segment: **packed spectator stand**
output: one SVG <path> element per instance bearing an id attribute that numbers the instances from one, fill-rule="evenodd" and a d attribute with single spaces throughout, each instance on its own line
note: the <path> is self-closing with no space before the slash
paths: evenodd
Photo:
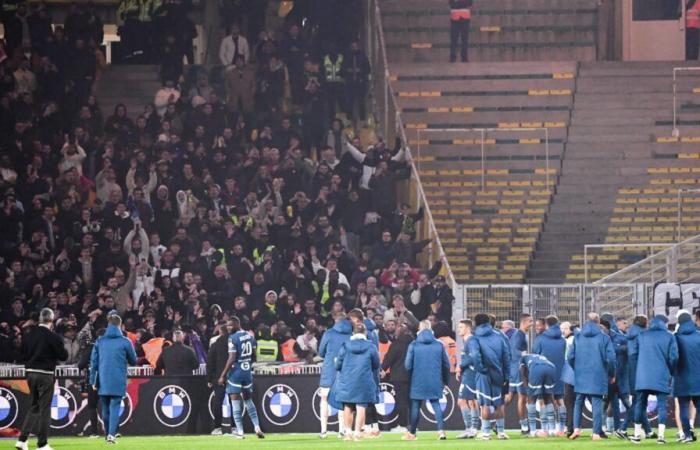
<path id="1" fill-rule="evenodd" d="M 262 342 L 274 344 L 262 360 L 313 361 L 323 331 L 333 324 L 333 314 L 359 307 L 378 324 L 380 340 L 387 345 L 398 327 L 416 328 L 419 320 L 451 323 L 453 297 L 437 264 L 422 268 L 417 257 L 430 242 L 416 238 L 422 212 L 402 203 L 396 188 L 411 174 L 400 142 L 384 142 L 380 136 L 363 143 L 359 133 L 370 122 L 366 104 L 371 69 L 358 40 L 359 9 L 347 6 L 351 18 L 337 28 L 322 20 L 327 6 L 304 13 L 302 1 L 279 30 L 265 30 L 259 12 L 226 4 L 222 13 L 227 34 L 218 50 L 220 67 L 193 66 L 191 40 L 197 32 L 188 16 L 190 4 L 176 0 L 164 2 L 147 22 L 123 0 L 118 9 L 126 63 L 159 63 L 163 85 L 141 111 L 128 111 L 124 105 L 103 112 L 95 95 L 101 72 L 108 69 L 102 48 L 102 21 L 93 8 L 73 5 L 63 25 L 52 28 L 51 11 L 44 5 L 9 2 L 3 11 L 4 39 L 0 53 L 0 191 L 3 197 L 0 233 L 0 270 L 3 274 L 0 298 L 0 363 L 21 363 L 22 332 L 35 323 L 37 311 L 47 306 L 57 311 L 57 328 L 69 353 L 68 365 L 84 361 L 99 330 L 105 327 L 107 312 L 116 309 L 124 319 L 125 331 L 134 344 L 141 362 L 156 367 L 163 345 L 170 345 L 174 330 L 181 330 L 200 363 L 205 363 L 209 342 L 227 318 L 234 315 Z"/>

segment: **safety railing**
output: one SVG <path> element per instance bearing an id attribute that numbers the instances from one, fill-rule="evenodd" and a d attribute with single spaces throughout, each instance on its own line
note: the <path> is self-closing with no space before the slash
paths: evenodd
<path id="1" fill-rule="evenodd" d="M 445 257 L 445 252 L 436 227 L 430 207 L 427 200 L 405 131 L 405 128 L 397 102 L 395 93 L 392 88 L 382 23 L 381 12 L 378 0 L 366 0 L 365 5 L 367 9 L 366 34 L 366 51 L 372 67 L 372 92 L 371 101 L 374 114 L 381 123 L 385 142 L 393 142 L 396 136 L 400 137 L 412 174 L 412 186 L 414 191 L 416 207 L 424 207 L 424 217 L 420 230 L 423 237 L 431 239 L 434 244 L 428 248 L 428 262 L 429 266 L 441 258 L 448 283 L 453 289 L 456 282 L 448 261 Z"/>
<path id="2" fill-rule="evenodd" d="M 653 284 L 661 282 L 680 283 L 686 283 L 700 281 L 700 234 L 680 243 L 671 245 L 667 248 L 661 251 L 599 280 L 593 283 L 597 285 L 614 284 Z"/>

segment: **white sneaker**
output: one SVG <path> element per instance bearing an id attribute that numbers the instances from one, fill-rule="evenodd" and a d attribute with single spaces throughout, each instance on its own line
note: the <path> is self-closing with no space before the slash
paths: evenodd
<path id="1" fill-rule="evenodd" d="M 17 441 L 15 445 L 15 448 L 19 450 L 28 450 L 28 444 L 27 442 Z"/>
<path id="2" fill-rule="evenodd" d="M 327 432 L 322 432 L 319 434 L 319 438 L 322 439 L 326 439 L 327 437 Z"/>
<path id="3" fill-rule="evenodd" d="M 409 430 L 405 427 L 401 426 L 397 426 L 389 430 L 390 433 L 405 433 Z"/>
<path id="4" fill-rule="evenodd" d="M 231 434 L 233 438 L 238 439 L 243 439 L 245 438 L 244 434 L 240 434 L 236 432 L 234 432 Z"/>
<path id="5" fill-rule="evenodd" d="M 109 435 L 108 435 L 106 439 L 106 442 L 109 444 L 116 444 L 116 440 L 115 436 Z"/>
<path id="6" fill-rule="evenodd" d="M 215 428 L 211 433 L 211 435 L 222 435 L 223 433 L 221 428 Z"/>
<path id="7" fill-rule="evenodd" d="M 509 438 L 509 436 L 504 432 L 500 432 L 502 433 L 498 433 L 498 439 L 501 440 L 508 440 Z"/>

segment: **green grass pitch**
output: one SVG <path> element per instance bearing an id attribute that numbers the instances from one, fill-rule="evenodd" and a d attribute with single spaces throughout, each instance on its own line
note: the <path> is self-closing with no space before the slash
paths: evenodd
<path id="1" fill-rule="evenodd" d="M 49 444 L 56 450 L 77 450 L 100 449 L 129 450 L 210 450 L 239 448 L 252 449 L 303 449 L 307 450 L 360 448 L 373 449 L 396 449 L 398 445 L 402 449 L 460 449 L 475 447 L 486 449 L 556 449 L 573 448 L 577 449 L 605 447 L 607 449 L 657 446 L 656 440 L 645 440 L 638 446 L 614 437 L 606 441 L 594 442 L 590 441 L 590 432 L 585 432 L 583 436 L 574 442 L 561 438 L 545 438 L 529 439 L 520 437 L 518 433 L 510 433 L 511 440 L 501 441 L 494 438 L 488 442 L 469 440 L 456 440 L 457 432 L 449 432 L 447 441 L 438 441 L 436 432 L 419 432 L 417 442 L 405 442 L 400 440 L 401 435 L 384 433 L 380 439 L 369 439 L 358 442 L 345 442 L 338 439 L 334 434 L 322 441 L 316 434 L 271 434 L 261 441 L 253 435 L 246 435 L 245 440 L 238 440 L 228 436 L 176 436 L 124 437 L 119 439 L 117 445 L 107 445 L 102 439 L 78 438 L 49 438 Z M 667 446 L 681 446 L 675 442 L 675 430 L 670 429 L 666 431 Z M 0 449 L 13 449 L 15 440 L 1 440 Z M 30 449 L 36 448 L 36 439 L 30 439 Z"/>

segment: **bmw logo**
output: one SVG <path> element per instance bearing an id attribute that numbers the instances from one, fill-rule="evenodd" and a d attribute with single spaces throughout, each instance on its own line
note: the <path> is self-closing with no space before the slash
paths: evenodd
<path id="1" fill-rule="evenodd" d="M 119 413 L 120 417 L 119 424 L 120 427 L 125 425 L 130 419 L 133 411 L 133 406 L 131 398 L 127 392 L 125 397 L 121 400 Z M 102 424 L 101 402 L 98 402 L 98 421 Z"/>
<path id="2" fill-rule="evenodd" d="M 396 392 L 393 385 L 389 383 L 380 383 L 379 390 L 379 402 L 375 405 L 378 417 L 378 421 L 382 424 L 390 424 L 397 420 L 398 416 L 398 410 L 396 407 Z"/>
<path id="3" fill-rule="evenodd" d="M 449 388 L 446 385 L 443 389 L 443 395 L 439 400 L 439 404 L 443 414 L 443 418 L 446 422 L 450 418 L 454 410 L 455 403 L 453 394 Z M 431 404 L 426 400 L 421 407 L 421 415 L 428 421 L 432 423 L 436 423 L 434 412 Z"/>
<path id="4" fill-rule="evenodd" d="M 18 414 L 18 401 L 14 394 L 9 390 L 4 388 L 0 388 L 0 430 L 7 428 L 13 425 L 17 418 Z"/>
<path id="5" fill-rule="evenodd" d="M 320 407 L 321 397 L 320 392 L 322 388 L 318 388 L 315 392 L 313 397 L 312 404 L 312 408 L 315 416 L 320 422 Z M 329 411 L 328 424 L 333 425 L 338 423 L 338 410 L 330 405 L 329 406 Z"/>
<path id="6" fill-rule="evenodd" d="M 262 402 L 263 412 L 268 421 L 275 425 L 282 426 L 289 424 L 295 419 L 299 411 L 299 400 L 295 391 L 289 386 L 282 384 L 276 384 L 267 389 L 263 396 Z"/>
<path id="7" fill-rule="evenodd" d="M 51 413 L 50 411 L 51 420 L 50 427 L 54 429 L 61 429 L 70 425 L 75 418 L 77 409 L 77 403 L 73 394 L 67 389 L 58 385 L 54 391 L 51 403 Z"/>
<path id="8" fill-rule="evenodd" d="M 174 428 L 180 426 L 186 422 L 190 415 L 191 411 L 191 401 L 188 393 L 182 387 L 175 385 L 169 385 L 160 389 L 155 397 L 153 406 L 155 415 L 159 422 L 168 427 Z"/>

